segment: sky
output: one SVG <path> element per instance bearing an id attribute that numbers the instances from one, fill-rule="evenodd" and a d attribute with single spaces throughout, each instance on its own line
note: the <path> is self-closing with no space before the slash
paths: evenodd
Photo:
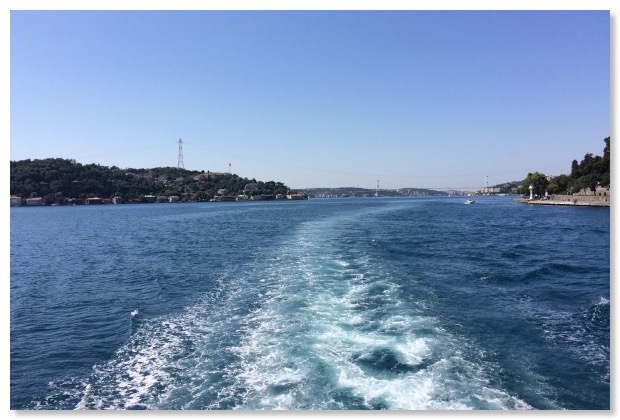
<path id="1" fill-rule="evenodd" d="M 587 152 L 602 156 L 605 138 L 611 135 L 610 34 L 610 1 L 576 4 L 605 10 L 190 10 L 10 10 L 10 160 L 61 158 L 123 168 L 177 167 L 181 138 L 184 169 L 235 173 L 243 177 L 282 182 L 292 188 L 330 187 L 399 188 L 406 187 L 473 190 L 505 182 L 523 180 L 530 171 L 550 175 L 569 174 L 573 159 L 580 161 Z M 550 9 L 548 2 L 539 1 L 538 8 Z"/>

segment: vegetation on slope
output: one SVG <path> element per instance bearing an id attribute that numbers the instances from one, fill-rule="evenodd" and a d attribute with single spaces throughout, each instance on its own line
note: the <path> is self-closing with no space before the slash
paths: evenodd
<path id="1" fill-rule="evenodd" d="M 603 156 L 595 156 L 591 153 L 586 154 L 580 163 L 573 159 L 570 175 L 561 175 L 553 177 L 549 177 L 539 172 L 529 173 L 522 183 L 518 193 L 525 195 L 529 195 L 529 186 L 534 185 L 534 194 L 543 196 L 545 191 L 551 194 L 569 194 L 576 193 L 582 190 L 587 189 L 594 191 L 597 186 L 610 187 L 610 137 L 604 138 L 605 146 L 603 152 Z"/>
<path id="2" fill-rule="evenodd" d="M 121 169 L 115 166 L 109 167 L 93 164 L 82 165 L 74 160 L 57 158 L 14 161 L 10 161 L 10 194 L 24 198 L 33 197 L 42 197 L 44 204 L 65 204 L 68 199 L 85 199 L 91 197 L 109 199 L 119 197 L 126 201 L 142 201 L 146 195 L 161 196 L 177 195 L 184 201 L 206 201 L 220 194 L 236 195 L 243 194 L 245 186 L 250 183 L 257 183 L 257 189 L 252 191 L 252 195 L 267 195 L 286 194 L 290 191 L 284 183 L 271 181 L 265 182 L 240 177 L 234 174 L 193 171 L 171 167 L 161 167 L 149 169 Z"/>

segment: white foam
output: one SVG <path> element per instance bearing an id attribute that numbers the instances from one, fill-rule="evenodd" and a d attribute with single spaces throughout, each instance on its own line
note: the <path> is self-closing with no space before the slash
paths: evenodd
<path id="1" fill-rule="evenodd" d="M 369 408 L 412 409 L 469 409 L 478 407 L 527 408 L 527 404 L 489 385 L 488 374 L 482 367 L 462 356 L 460 342 L 441 329 L 437 320 L 425 315 L 424 303 L 407 300 L 397 279 L 370 254 L 362 251 L 347 255 L 333 249 L 329 234 L 317 239 L 317 232 L 329 232 L 329 223 L 323 222 L 318 231 L 310 223 L 300 227 L 304 240 L 294 236 L 268 259 L 242 268 L 221 279 L 215 290 L 175 318 L 146 321 L 109 363 L 95 367 L 93 377 L 96 386 L 86 386 L 79 408 L 101 407 L 117 408 L 140 404 L 150 408 L 160 407 L 173 399 L 175 389 L 184 388 L 187 392 L 183 408 L 189 407 L 212 387 L 219 400 L 208 400 L 209 408 L 218 408 L 219 401 L 234 400 L 238 409 L 267 408 L 271 409 L 334 408 L 333 391 L 361 399 Z M 378 354 L 388 354 L 400 369 L 382 371 L 359 363 Z M 256 308 L 249 313 L 243 311 L 249 303 Z M 211 377 L 223 378 L 221 383 L 213 383 Z"/>
<path id="2" fill-rule="evenodd" d="M 402 361 L 407 364 L 412 365 L 418 365 L 432 354 L 432 352 L 428 345 L 428 339 L 424 338 L 417 338 L 413 340 L 408 340 L 404 343 L 396 344 L 395 348 L 402 356 Z"/>
<path id="3" fill-rule="evenodd" d="M 609 305 L 610 303 L 609 299 L 608 299 L 604 297 L 600 297 L 599 302 L 598 300 L 598 305 Z"/>

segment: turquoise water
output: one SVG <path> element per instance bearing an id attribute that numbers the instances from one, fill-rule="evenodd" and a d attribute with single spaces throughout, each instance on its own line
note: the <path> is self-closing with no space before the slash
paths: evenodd
<path id="1" fill-rule="evenodd" d="M 422 410 L 480 409 L 554 409 L 587 410 L 610 409 L 610 209 L 536 206 L 513 203 L 509 197 L 479 197 L 468 207 L 460 197 L 400 199 L 323 199 L 289 202 L 210 203 L 11 208 L 11 409 L 250 409 L 340 410 L 357 409 Z"/>

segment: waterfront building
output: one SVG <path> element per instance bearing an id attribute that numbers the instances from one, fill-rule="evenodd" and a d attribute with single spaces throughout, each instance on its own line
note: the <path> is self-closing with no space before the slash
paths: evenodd
<path id="1" fill-rule="evenodd" d="M 26 204 L 29 206 L 39 206 L 43 205 L 42 198 L 40 197 L 33 197 L 31 198 L 27 198 L 26 200 Z"/>
<path id="2" fill-rule="evenodd" d="M 10 205 L 11 207 L 16 206 L 21 206 L 22 204 L 22 198 L 18 196 L 10 196 Z"/>

